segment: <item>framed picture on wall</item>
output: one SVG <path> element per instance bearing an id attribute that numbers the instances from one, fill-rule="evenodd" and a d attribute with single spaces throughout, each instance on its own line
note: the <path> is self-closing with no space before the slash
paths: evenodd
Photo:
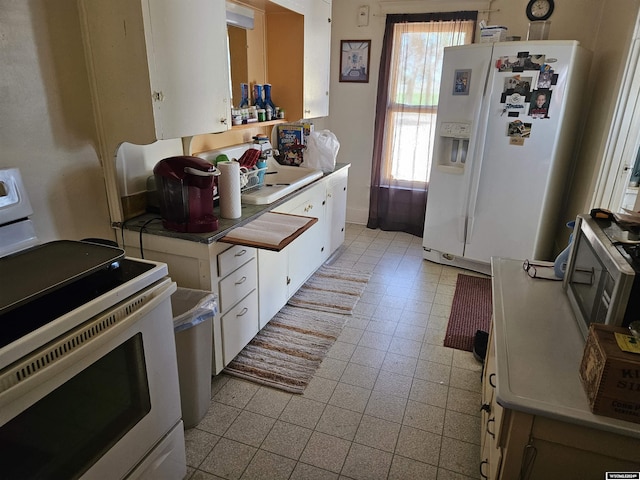
<path id="1" fill-rule="evenodd" d="M 370 52 L 371 40 L 341 40 L 340 65 L 340 71 L 339 82 L 346 82 L 369 83 L 369 72 Z"/>

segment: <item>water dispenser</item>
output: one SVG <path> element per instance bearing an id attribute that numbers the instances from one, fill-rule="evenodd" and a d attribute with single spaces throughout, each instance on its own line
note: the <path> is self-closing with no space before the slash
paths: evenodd
<path id="1" fill-rule="evenodd" d="M 438 149 L 434 160 L 438 168 L 453 173 L 463 173 L 467 158 L 469 147 L 469 141 L 471 130 L 471 123 L 442 122 L 439 131 L 440 139 Z"/>

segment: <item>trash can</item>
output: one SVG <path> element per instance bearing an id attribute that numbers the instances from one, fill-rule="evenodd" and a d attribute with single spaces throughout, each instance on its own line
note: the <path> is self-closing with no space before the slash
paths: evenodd
<path id="1" fill-rule="evenodd" d="M 183 421 L 185 428 L 191 428 L 198 424 L 206 413 L 210 403 L 211 393 L 212 335 L 213 319 L 217 311 L 217 304 L 216 297 L 212 292 L 178 287 L 177 291 L 172 294 L 171 299 L 178 368 L 179 382 Z"/>

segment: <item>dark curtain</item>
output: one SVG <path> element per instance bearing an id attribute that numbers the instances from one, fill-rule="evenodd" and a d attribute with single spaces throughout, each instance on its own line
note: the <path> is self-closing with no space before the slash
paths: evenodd
<path id="1" fill-rule="evenodd" d="M 390 72 L 393 49 L 393 32 L 395 24 L 407 22 L 431 22 L 461 20 L 477 20 L 477 12 L 450 12 L 446 13 L 412 14 L 399 14 L 387 15 L 380 63 L 374 132 L 372 172 L 370 195 L 369 215 L 367 227 L 391 231 L 401 231 L 422 237 L 423 233 L 428 189 L 428 184 L 421 188 L 411 188 L 391 185 L 384 181 L 381 174 L 383 163 L 387 161 L 385 157 L 385 122 L 389 97 L 389 86 Z"/>

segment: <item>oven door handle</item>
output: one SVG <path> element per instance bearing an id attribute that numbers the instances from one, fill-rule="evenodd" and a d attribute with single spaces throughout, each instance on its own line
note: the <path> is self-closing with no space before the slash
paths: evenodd
<path id="1" fill-rule="evenodd" d="M 31 354 L 0 371 L 0 405 L 4 405 L 0 412 L 0 426 L 17 413 L 8 411 L 14 408 L 5 408 L 5 404 L 15 408 L 15 403 L 20 403 L 20 412 L 38 400 L 35 390 L 45 389 L 51 391 L 81 371 L 88 364 L 80 361 L 93 354 L 99 358 L 98 350 L 120 334 L 124 332 L 163 302 L 177 289 L 177 284 L 167 277 L 156 282 L 145 290 L 134 295 L 110 309 L 92 318 Z M 30 392 L 28 397 L 32 402 L 22 402 Z M 21 402 L 13 402 L 18 398 Z"/>

